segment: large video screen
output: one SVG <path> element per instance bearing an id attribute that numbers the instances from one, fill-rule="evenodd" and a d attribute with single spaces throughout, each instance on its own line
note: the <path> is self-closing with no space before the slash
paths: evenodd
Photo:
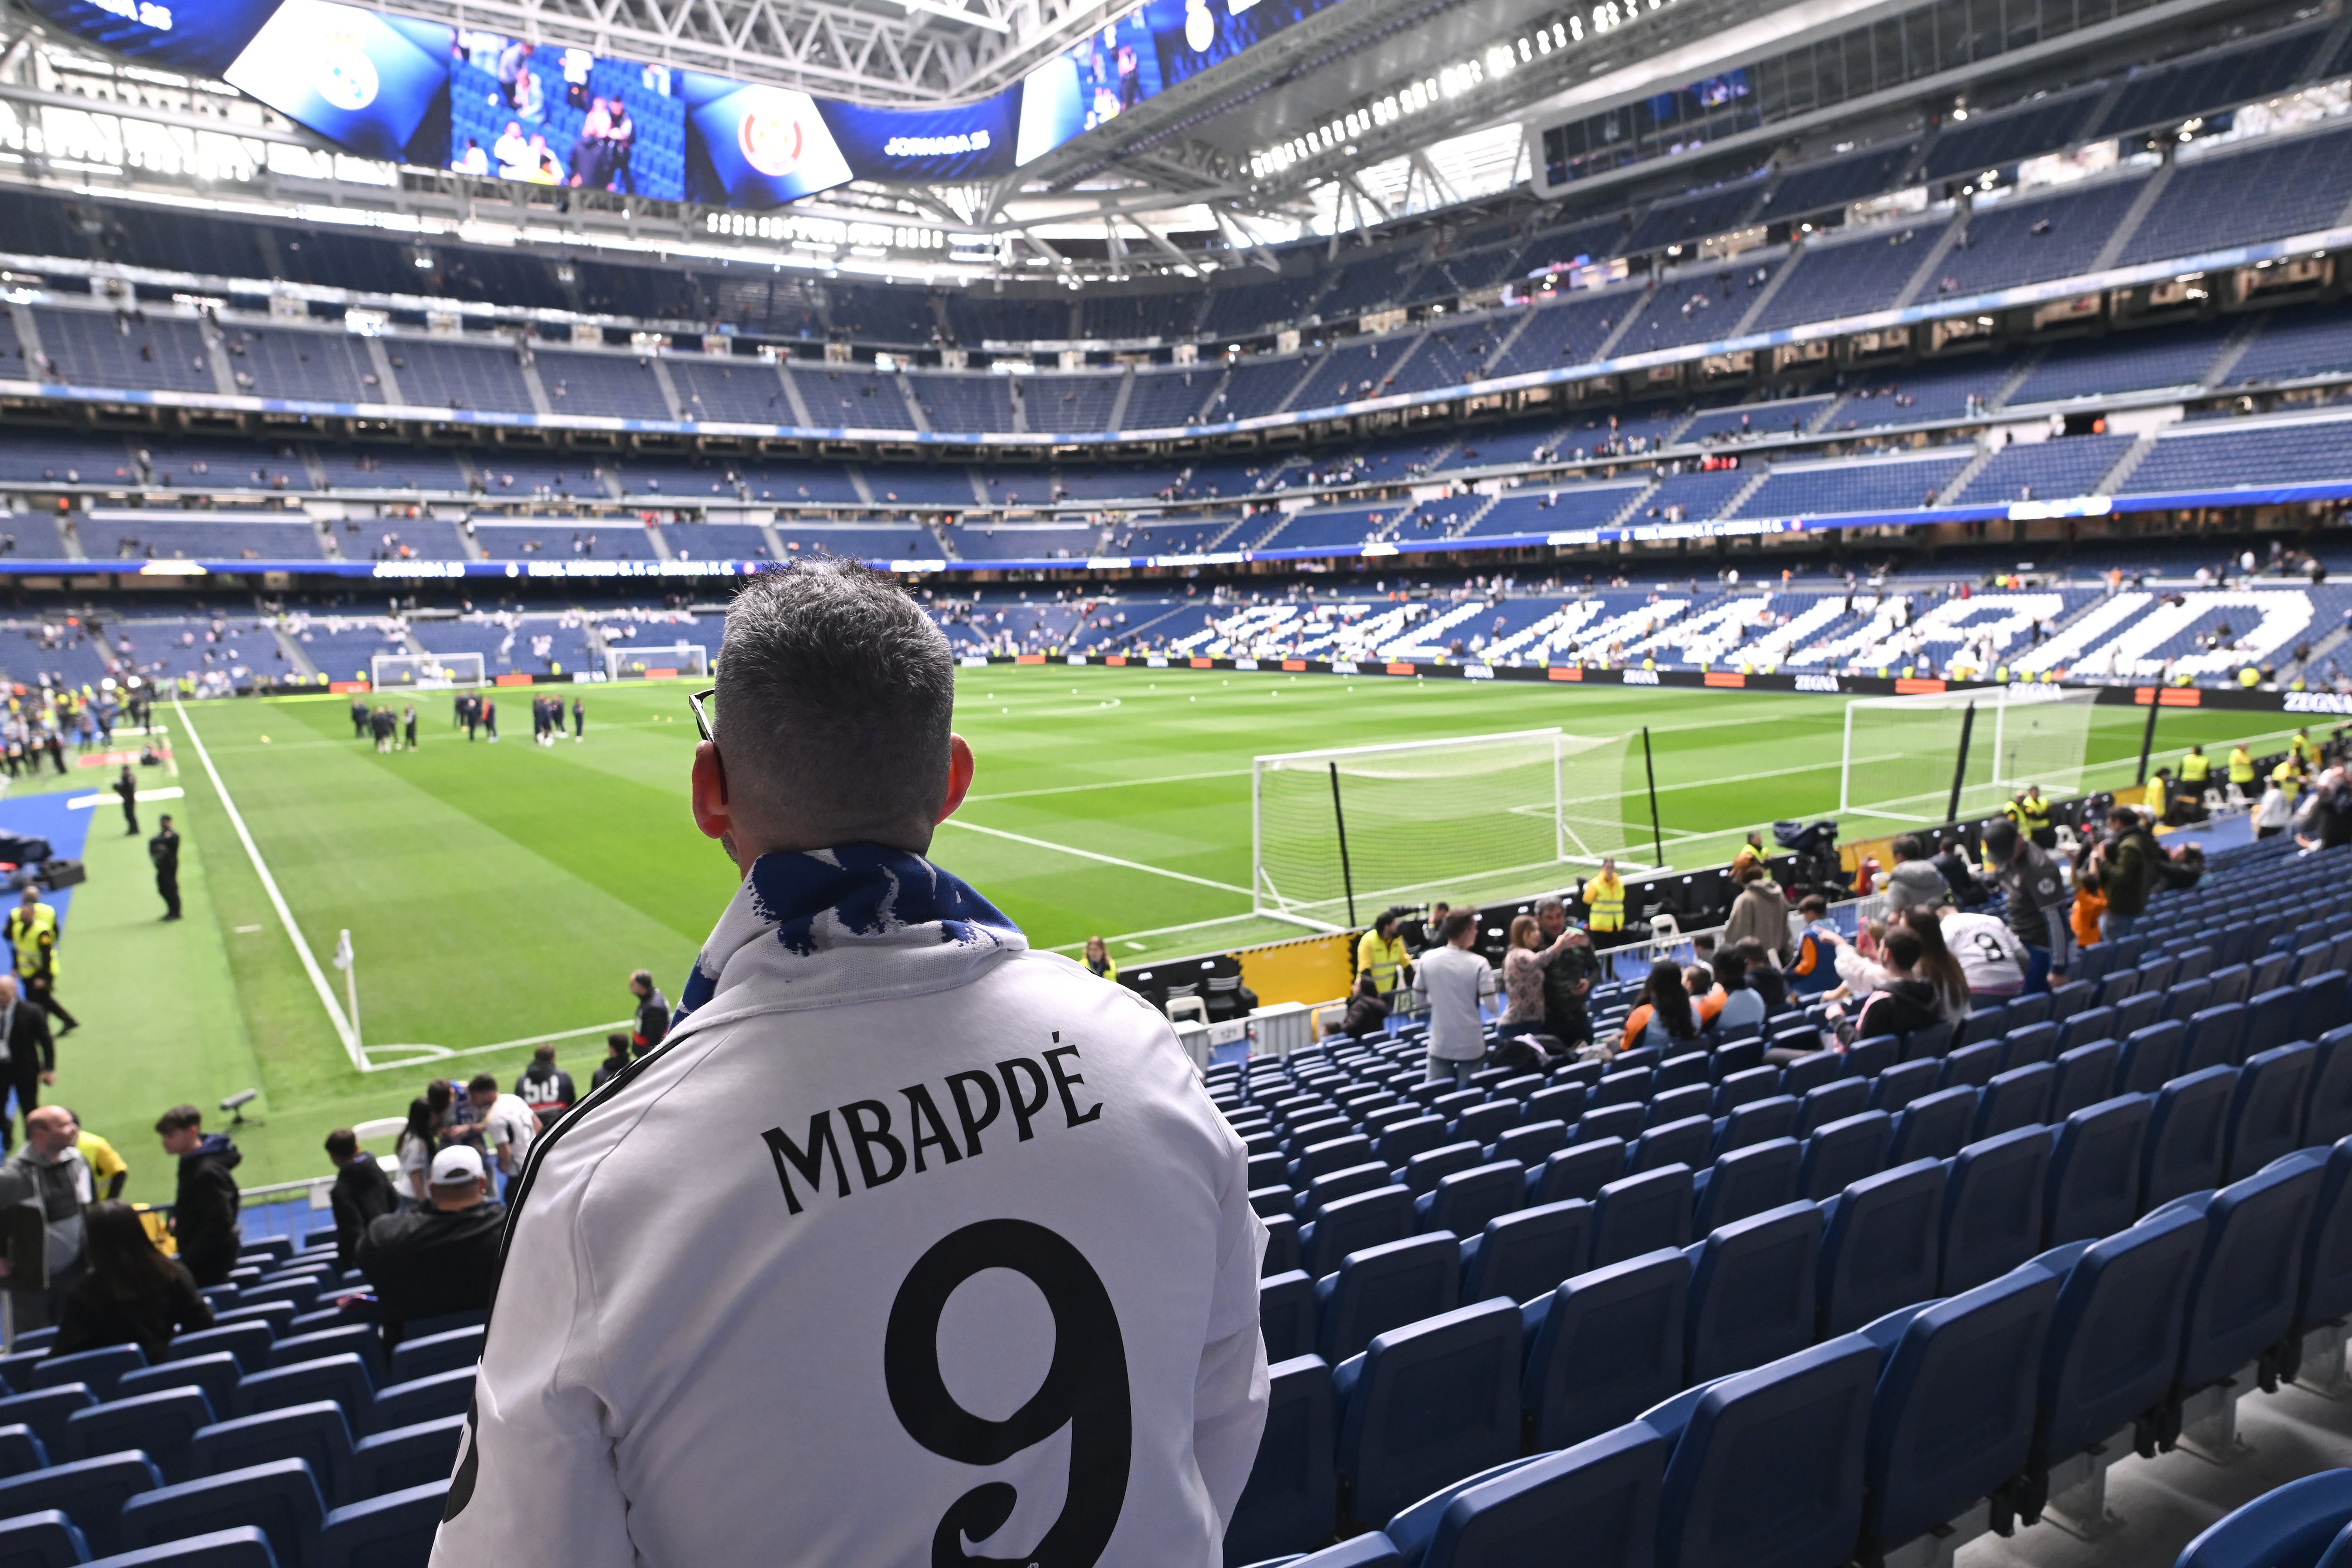
<path id="1" fill-rule="evenodd" d="M 607 191 L 667 200 L 685 199 L 685 107 L 675 94 L 668 68 L 598 57 L 581 49 L 541 45 L 492 33 L 464 30 L 449 60 L 448 163 L 458 172 L 539 184 Z"/>

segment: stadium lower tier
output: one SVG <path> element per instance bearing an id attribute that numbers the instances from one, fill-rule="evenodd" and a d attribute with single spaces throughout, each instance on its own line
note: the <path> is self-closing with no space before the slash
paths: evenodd
<path id="1" fill-rule="evenodd" d="M 1226 1542 L 1229 1565 L 1279 1561 L 1350 1537 L 1315 1563 L 1491 1563 L 1507 1539 L 1570 1539 L 1606 1564 L 1769 1561 L 1798 1568 L 1885 1561 L 2056 1515 L 2095 1528 L 2108 1466 L 2182 1444 L 2227 1454 L 2238 1400 L 2286 1376 L 2341 1389 L 2352 1280 L 2352 1028 L 2346 1025 L 2352 920 L 2345 850 L 2298 858 L 2284 840 L 2217 854 L 2204 886 L 2154 900 L 2128 956 L 2112 942 L 2099 976 L 1917 1032 L 1825 1050 L 1820 1018 L 1791 1012 L 1670 1056 L 1652 1048 L 1543 1075 L 1499 1068 L 1430 1083 L 1412 1036 L 1212 1068 L 1211 1091 L 1251 1152 L 1252 1203 L 1270 1228 L 1260 1300 L 1274 1391 L 1265 1439 Z M 2205 1005 L 2180 1017 L 2169 1002 L 2194 983 Z M 1766 1066 L 1767 1045 L 1810 1052 Z M 2226 955 L 2207 933 L 2227 921 Z"/>

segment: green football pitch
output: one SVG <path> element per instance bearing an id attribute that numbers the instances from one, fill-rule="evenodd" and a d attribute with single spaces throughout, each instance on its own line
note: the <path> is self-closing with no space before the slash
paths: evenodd
<path id="1" fill-rule="evenodd" d="M 330 1127 L 401 1112 L 428 1077 L 518 1072 L 535 1039 L 551 1037 L 583 1089 L 608 1029 L 629 1012 L 626 974 L 648 967 L 673 997 L 734 882 L 733 869 L 689 822 L 685 784 L 695 732 L 682 684 L 588 687 L 586 741 L 534 747 L 523 692 L 502 693 L 508 735 L 495 747 L 455 731 L 446 693 L 422 699 L 419 752 L 383 755 L 353 737 L 344 698 L 221 700 L 164 710 L 178 770 L 186 920 L 161 923 L 142 841 L 121 834 L 111 802 L 92 816 L 87 884 L 75 891 L 60 989 L 84 1026 L 63 1043 L 57 1097 L 116 1142 L 134 1165 L 131 1196 L 168 1199 L 171 1173 L 148 1129 L 164 1106 L 259 1089 L 239 1138 L 247 1184 L 306 1178 L 325 1168 L 319 1143 Z M 1844 702 L 1830 697 L 1318 675 L 1000 666 L 961 670 L 958 726 L 979 756 L 973 792 L 932 853 L 1003 908 L 1038 946 L 1071 951 L 1101 933 L 1123 964 L 1298 933 L 1250 914 L 1252 755 L 1559 727 L 1586 736 L 1650 728 L 1666 858 L 1683 866 L 1720 863 L 1747 826 L 1834 811 Z M 356 956 L 359 1031 L 372 1071 L 356 1066 L 272 897 L 271 885 L 340 1005 L 346 980 L 329 964 L 346 930 Z M 2128 782 L 2144 713 L 2112 706 L 2095 710 L 2088 745 L 2101 784 Z M 2241 715 L 2165 710 L 2158 749 L 2229 741 L 2249 731 Z M 1629 752 L 1625 818 L 1647 851 L 1638 745 Z M 1916 759 L 1924 791 L 1949 779 L 1949 756 Z M 1892 829 L 1850 819 L 1848 838 Z"/>

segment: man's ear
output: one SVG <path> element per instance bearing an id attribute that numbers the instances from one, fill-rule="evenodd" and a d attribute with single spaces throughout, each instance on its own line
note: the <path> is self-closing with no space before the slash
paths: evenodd
<path id="1" fill-rule="evenodd" d="M 942 821 L 954 814 L 963 802 L 973 780 L 976 765 L 972 752 L 963 737 L 951 733 L 950 740 L 950 769 L 947 790 L 936 820 Z"/>
<path id="2" fill-rule="evenodd" d="M 691 764 L 690 784 L 691 810 L 698 829 L 715 840 L 727 835 L 733 826 L 724 770 L 715 743 L 705 740 L 698 744 Z"/>

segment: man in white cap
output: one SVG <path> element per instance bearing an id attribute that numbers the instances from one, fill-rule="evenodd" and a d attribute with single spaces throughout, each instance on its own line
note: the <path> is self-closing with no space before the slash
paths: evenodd
<path id="1" fill-rule="evenodd" d="M 379 1318 L 387 1343 L 397 1343 L 412 1321 L 488 1308 L 497 1269 L 506 1207 L 488 1199 L 482 1155 L 470 1146 L 454 1145 L 436 1152 L 429 1166 L 427 1203 L 422 1207 L 373 1219 L 360 1242 L 356 1260 L 379 1299 Z"/>
<path id="2" fill-rule="evenodd" d="M 1256 1300 L 1265 1231 L 1248 1205 L 1246 1150 L 1210 1100 L 1166 1017 L 1067 958 L 1037 952 L 980 893 L 926 859 L 935 827 L 961 804 L 975 764 L 951 726 L 956 666 L 940 629 L 887 576 L 826 560 L 751 578 L 730 604 L 718 667 L 717 713 L 693 759 L 691 808 L 744 879 L 686 981 L 675 1026 L 538 1140 L 519 1183 L 475 1401 L 432 1559 L 439 1568 L 800 1563 L 861 1568 L 959 1563 L 1215 1566 L 1264 1427 L 1268 1384 Z"/>

